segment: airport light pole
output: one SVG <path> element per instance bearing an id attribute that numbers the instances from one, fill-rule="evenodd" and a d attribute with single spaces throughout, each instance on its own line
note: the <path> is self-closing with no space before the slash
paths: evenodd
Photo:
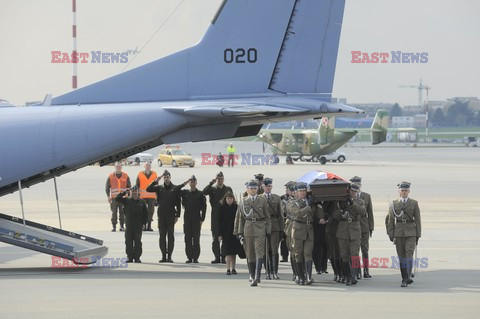
<path id="1" fill-rule="evenodd" d="M 424 88 L 426 92 L 426 116 L 425 123 L 426 127 L 425 134 L 425 140 L 426 142 L 430 142 L 429 135 L 429 91 L 431 88 L 432 87 L 424 86 Z"/>

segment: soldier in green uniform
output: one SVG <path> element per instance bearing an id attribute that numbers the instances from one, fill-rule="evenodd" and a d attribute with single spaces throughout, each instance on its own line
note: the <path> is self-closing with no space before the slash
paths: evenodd
<path id="1" fill-rule="evenodd" d="M 258 190 L 257 195 L 261 195 L 264 191 L 262 185 L 263 187 L 263 184 L 264 174 L 260 173 L 255 175 L 254 174 L 254 178 L 258 186 Z M 249 196 L 248 195 L 248 191 L 246 191 L 243 193 L 243 197 Z"/>
<path id="2" fill-rule="evenodd" d="M 343 273 L 343 268 L 339 250 L 338 240 L 336 236 L 339 221 L 333 217 L 336 209 L 337 211 L 339 208 L 338 203 L 334 201 L 325 202 L 324 207 L 325 218 L 327 219 L 327 223 L 325 231 L 326 232 L 327 246 L 328 253 L 334 273 L 334 278 L 333 280 L 339 283 L 345 283 L 346 279 Z"/>
<path id="3" fill-rule="evenodd" d="M 247 189 L 248 195 L 241 200 L 238 207 L 234 227 L 234 235 L 237 235 L 243 244 L 245 250 L 251 278 L 251 286 L 256 286 L 260 282 L 261 270 L 266 247 L 265 243 L 266 237 L 270 237 L 271 231 L 271 221 L 268 209 L 267 200 L 263 197 L 257 196 L 258 184 L 253 180 L 247 183 Z"/>
<path id="4" fill-rule="evenodd" d="M 220 243 L 218 239 L 219 235 L 220 209 L 221 205 L 220 202 L 223 198 L 226 193 L 229 192 L 233 193 L 232 189 L 224 184 L 224 174 L 220 171 L 213 180 L 203 189 L 203 193 L 205 196 L 209 196 L 209 200 L 211 208 L 211 221 L 212 243 L 212 251 L 215 257 L 215 259 L 210 263 L 214 264 L 224 262 L 224 259 Z"/>
<path id="5" fill-rule="evenodd" d="M 400 198 L 396 200 L 390 205 L 387 223 L 387 232 L 391 241 L 395 243 L 400 265 L 402 280 L 401 287 L 405 287 L 409 284 L 413 283 L 412 277 L 413 257 L 414 251 L 421 235 L 421 221 L 419 205 L 417 201 L 409 197 L 410 191 L 410 183 L 405 181 L 398 184 L 400 196 Z"/>
<path id="6" fill-rule="evenodd" d="M 323 209 L 320 204 L 314 204 L 311 199 L 307 199 L 307 183 L 297 183 L 296 187 L 298 198 L 289 202 L 287 206 L 288 211 L 293 215 L 292 237 L 293 241 L 292 246 L 295 257 L 299 279 L 299 284 L 304 285 L 313 283 L 312 274 L 312 263 L 313 265 L 312 255 L 314 240 L 314 233 L 313 224 L 316 219 L 320 223 L 325 223 Z"/>
<path id="7" fill-rule="evenodd" d="M 362 191 L 362 178 L 357 176 L 354 177 L 349 180 L 358 186 L 360 190 L 357 194 L 357 197 L 361 199 L 364 203 L 366 212 L 367 213 L 365 217 L 360 219 L 361 233 L 361 246 L 362 258 L 364 269 L 363 274 L 364 278 L 371 278 L 371 275 L 369 273 L 369 237 L 371 239 L 374 228 L 374 221 L 372 200 L 370 194 Z M 357 271 L 357 279 L 361 279 L 361 271 Z"/>
<path id="8" fill-rule="evenodd" d="M 298 281 L 299 277 L 298 278 L 298 273 L 296 267 L 295 254 L 294 256 L 292 245 L 292 233 L 293 221 L 294 217 L 292 213 L 288 210 L 288 204 L 296 198 L 296 182 L 290 182 L 286 184 L 290 191 L 290 196 L 282 202 L 282 206 L 283 214 L 285 218 L 285 239 L 286 245 L 290 253 L 290 261 L 293 274 L 292 281 Z"/>
<path id="9" fill-rule="evenodd" d="M 142 254 L 142 242 L 141 242 L 143 226 L 147 224 L 148 216 L 148 211 L 146 203 L 139 197 L 139 192 L 138 188 L 134 187 L 132 189 L 128 188 L 123 191 L 116 196 L 115 200 L 124 206 L 125 222 L 126 227 L 125 232 L 126 253 L 128 258 L 127 262 L 141 263 L 140 258 Z M 131 198 L 126 198 L 126 193 L 131 190 Z"/>
<path id="10" fill-rule="evenodd" d="M 269 258 L 267 258 L 266 266 L 267 274 L 266 279 L 275 279 L 279 279 L 278 273 L 279 259 L 279 250 L 280 240 L 283 235 L 284 227 L 280 196 L 272 193 L 273 181 L 271 178 L 264 178 L 263 185 L 264 192 L 261 196 L 267 200 L 268 208 L 271 220 L 271 236 L 269 242 L 270 246 L 266 254 L 269 254 Z"/>
<path id="11" fill-rule="evenodd" d="M 338 202 L 339 208 L 334 212 L 334 216 L 339 222 L 336 235 L 339 245 L 339 250 L 342 262 L 344 274 L 346 278 L 346 286 L 355 285 L 357 282 L 356 275 L 356 271 L 359 271 L 359 248 L 360 250 L 361 232 L 360 219 L 366 215 L 363 201 L 357 198 L 357 192 L 360 190 L 358 186 L 354 184 L 350 184 L 346 200 Z M 358 265 L 351 264 L 353 262 L 358 263 Z"/>
<path id="12" fill-rule="evenodd" d="M 190 179 L 174 188 L 174 191 L 180 193 L 181 198 L 184 209 L 184 226 L 185 250 L 187 258 L 186 263 L 198 263 L 198 259 L 200 254 L 200 239 L 201 227 L 206 215 L 206 199 L 202 191 L 197 189 L 197 180 L 194 174 Z M 190 187 L 190 190 L 181 189 L 188 183 Z"/>
<path id="13" fill-rule="evenodd" d="M 172 256 L 175 238 L 174 235 L 174 226 L 180 216 L 181 205 L 180 204 L 180 197 L 178 193 L 173 191 L 175 185 L 171 183 L 171 175 L 166 169 L 160 177 L 159 177 L 148 186 L 146 190 L 148 192 L 155 192 L 157 195 L 158 208 L 157 212 L 158 216 L 159 238 L 159 245 L 162 255 L 162 259 L 158 261 L 161 263 L 168 262 L 173 263 Z M 157 185 L 162 178 L 164 179 L 163 185 Z"/>
<path id="14" fill-rule="evenodd" d="M 283 219 L 283 229 L 281 241 L 280 248 L 282 259 L 280 262 L 288 262 L 288 258 L 289 252 L 286 242 L 286 236 L 284 231 L 286 220 L 287 222 L 286 212 L 286 208 L 287 202 L 291 199 L 289 198 L 293 198 L 293 193 L 291 190 L 290 185 L 295 184 L 295 182 L 291 181 L 288 182 L 288 183 L 284 185 L 285 187 L 285 194 L 280 197 L 281 199 L 281 203 Z"/>

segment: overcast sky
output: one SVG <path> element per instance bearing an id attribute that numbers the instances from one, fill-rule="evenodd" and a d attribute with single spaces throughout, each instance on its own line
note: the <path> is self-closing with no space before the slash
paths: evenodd
<path id="1" fill-rule="evenodd" d="M 406 84 L 418 84 L 420 78 L 431 87 L 430 100 L 440 100 L 455 96 L 480 96 L 480 17 L 480 0 L 347 0 L 341 37 L 333 96 L 347 98 L 349 103 L 388 102 L 397 102 L 403 105 L 417 105 L 417 90 L 397 87 Z M 0 98 L 18 104 L 41 99 L 48 93 L 57 95 L 70 91 L 72 64 L 51 64 L 51 51 L 71 52 L 72 46 L 71 33 L 71 0 L 0 0 Z M 77 0 L 78 48 L 80 52 L 100 51 L 107 52 L 119 52 L 129 49 L 141 48 L 182 0 Z M 130 69 L 194 44 L 199 40 L 208 26 L 221 0 L 185 0 L 178 10 L 130 65 Z M 408 52 L 428 52 L 428 64 L 351 64 L 351 51 L 374 52 L 388 52 L 397 50 Z M 86 63 L 78 66 L 79 86 L 83 86 L 121 72 L 126 64 L 96 64 Z"/>

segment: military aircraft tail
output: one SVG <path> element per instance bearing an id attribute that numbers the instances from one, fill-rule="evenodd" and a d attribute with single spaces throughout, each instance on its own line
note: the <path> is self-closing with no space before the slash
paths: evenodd
<path id="1" fill-rule="evenodd" d="M 52 100 L 53 105 L 144 102 L 198 99 L 203 97 L 230 96 L 261 94 L 276 92 L 287 93 L 323 93 L 327 101 L 331 97 L 345 0 L 224 0 L 202 40 L 194 46 L 128 71 L 57 97 Z"/>
<path id="2" fill-rule="evenodd" d="M 386 139 L 388 127 L 389 119 L 388 112 L 384 110 L 380 109 L 376 113 L 374 120 L 371 127 L 371 135 L 372 145 L 376 145 L 381 143 L 385 141 Z"/>
<path id="3" fill-rule="evenodd" d="M 323 145 L 331 143 L 334 141 L 335 127 L 335 116 L 328 116 L 326 117 L 322 117 L 318 130 L 318 132 L 320 139 L 320 145 Z"/>

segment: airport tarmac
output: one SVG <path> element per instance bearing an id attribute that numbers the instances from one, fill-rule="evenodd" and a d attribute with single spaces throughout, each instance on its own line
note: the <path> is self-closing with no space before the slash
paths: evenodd
<path id="1" fill-rule="evenodd" d="M 374 148 L 350 147 L 342 149 L 347 155 L 347 162 L 323 165 L 311 163 L 284 164 L 284 157 L 279 165 L 240 165 L 234 168 L 202 165 L 199 156 L 195 168 L 153 167 L 158 173 L 166 168 L 172 173 L 172 183 L 179 184 L 195 173 L 200 188 L 205 186 L 220 169 L 225 173 L 225 182 L 238 194 L 244 190 L 244 183 L 259 172 L 274 179 L 274 192 L 282 195 L 285 183 L 315 169 L 329 171 L 348 179 L 355 175 L 363 176 L 363 189 L 372 195 L 376 228 L 370 241 L 370 257 L 388 258 L 387 268 L 371 269 L 372 279 L 362 279 L 354 288 L 334 283 L 331 268 L 328 274 L 314 275 L 315 283 L 311 286 L 298 286 L 290 281 L 291 273 L 287 263 L 281 263 L 279 281 L 264 281 L 256 289 L 249 286 L 245 260 L 238 260 L 238 276 L 225 276 L 225 265 L 211 265 L 210 211 L 202 228 L 200 264 L 186 265 L 181 220 L 176 225 L 174 264 L 159 264 L 158 232 L 144 232 L 142 264 L 129 264 L 127 268 L 54 269 L 51 257 L 0 243 L 1 318 L 49 317 L 76 318 L 151 317 L 156 316 L 209 318 L 258 316 L 279 318 L 320 316 L 384 318 L 416 317 L 429 318 L 477 318 L 480 307 L 477 299 L 480 295 L 480 198 L 478 192 L 480 177 L 480 150 L 475 148 Z M 62 228 L 102 239 L 109 250 L 108 258 L 125 257 L 123 232 L 111 233 L 110 214 L 104 187 L 107 176 L 114 167 L 89 166 L 58 178 Z M 395 251 L 385 232 L 384 219 L 390 202 L 398 196 L 396 184 L 403 180 L 412 182 L 411 197 L 419 201 L 422 218 L 422 237 L 419 242 L 418 258 L 428 258 L 427 268 L 420 268 L 414 283 L 407 288 L 400 288 L 401 279 L 399 270 L 390 268 Z M 58 227 L 53 181 L 48 181 L 23 191 L 26 219 Z M 19 197 L 18 192 L 0 198 L 0 213 L 21 217 Z M 134 179 L 141 167 L 129 166 L 123 169 Z M 260 152 L 262 148 L 257 146 L 248 152 Z"/>

